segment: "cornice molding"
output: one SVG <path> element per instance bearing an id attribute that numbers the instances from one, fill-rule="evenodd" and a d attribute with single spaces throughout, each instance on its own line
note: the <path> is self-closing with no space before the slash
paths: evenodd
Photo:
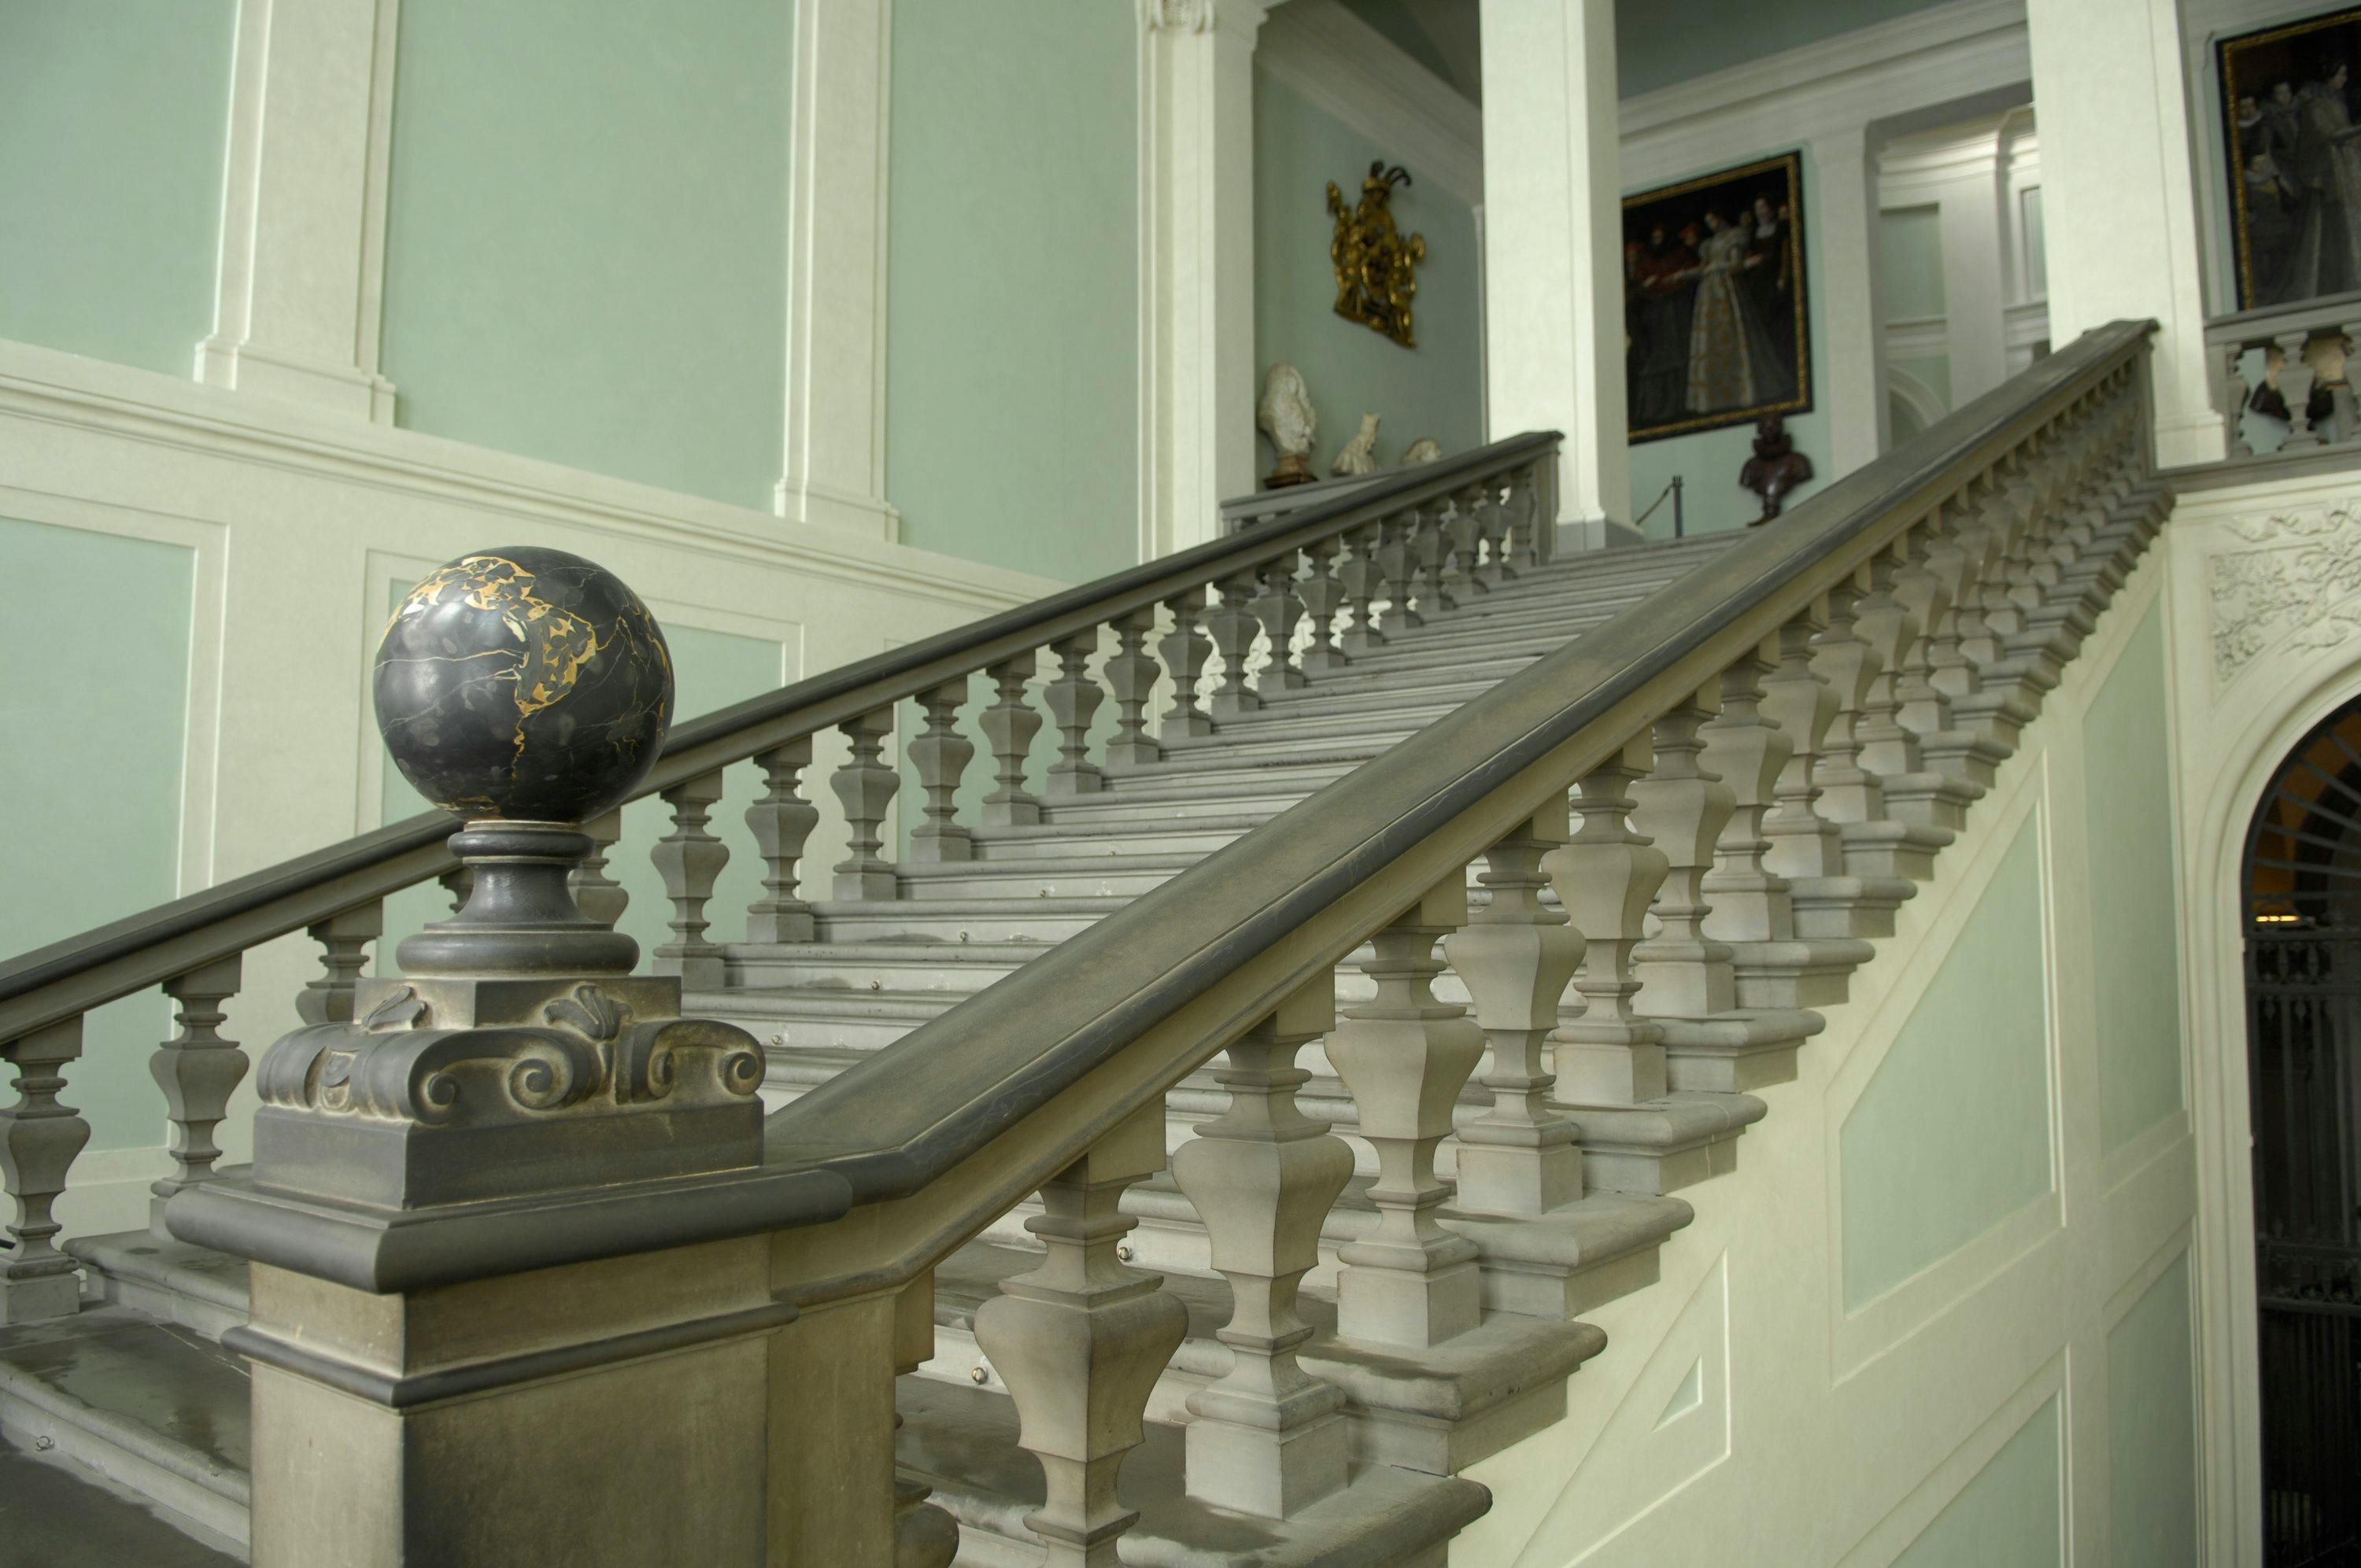
<path id="1" fill-rule="evenodd" d="M 1334 0 L 1289 0 L 1271 11 L 1257 47 L 1257 66 L 1357 133 L 1382 147 L 1420 181 L 1429 181 L 1472 207 L 1483 202 L 1482 116 L 1478 108 Z"/>
<path id="2" fill-rule="evenodd" d="M 2030 79 L 2030 53 L 2022 0 L 1955 0 L 1947 4 L 1634 96 L 1622 104 L 1620 119 L 1627 188 L 1638 189 L 1738 152 L 1859 133 L 1877 120 Z"/>

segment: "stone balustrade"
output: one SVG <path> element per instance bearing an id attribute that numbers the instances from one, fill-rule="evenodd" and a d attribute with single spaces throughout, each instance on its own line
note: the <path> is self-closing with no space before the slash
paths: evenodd
<path id="1" fill-rule="evenodd" d="M 2205 336 L 2215 389 L 2214 405 L 2223 417 L 2227 454 L 2233 457 L 2307 452 L 2323 446 L 2361 445 L 2361 411 L 2348 376 L 2347 360 L 2361 345 L 2361 292 L 2293 304 L 2245 311 L 2208 321 Z"/>
<path id="2" fill-rule="evenodd" d="M 728 989 L 741 964 L 825 937 L 832 920 L 911 898 L 912 871 L 969 861 L 979 831 L 1021 828 L 1426 627 L 1448 626 L 1549 561 L 1549 446 L 1537 443 L 1290 516 L 1014 632 L 831 687 L 723 733 L 691 727 L 646 777 L 671 820 L 651 853 L 673 911 L 647 976 L 597 944 L 621 910 L 610 799 L 581 801 L 581 828 L 471 821 L 458 913 L 386 979 L 360 978 L 386 890 L 452 872 L 424 839 L 358 898 L 352 869 L 226 916 L 214 951 L 176 927 L 146 961 L 0 969 L 0 1050 L 16 1080 L 0 1118 L 9 1249 L 0 1256 L 0 1322 L 73 1313 L 78 1291 L 53 1212 L 91 1129 L 63 1101 L 87 1008 L 154 982 L 176 1002 L 181 1031 L 156 1052 L 174 1158 L 154 1223 L 257 1258 L 256 1396 L 277 1423 L 256 1479 L 256 1563 L 291 1562 L 296 1452 L 327 1432 L 401 1433 L 434 1390 L 510 1389 L 562 1363 L 590 1406 L 503 1391 L 454 1422 L 453 1463 L 489 1463 L 498 1433 L 647 1400 L 640 1359 L 696 1344 L 719 1426 L 698 1432 L 661 1407 L 631 1434 L 645 1475 L 685 1474 L 717 1430 L 756 1464 L 771 1422 L 769 1508 L 663 1516 L 708 1563 L 947 1561 L 951 1532 L 892 1467 L 894 1376 L 923 1361 L 932 1270 L 983 1226 L 1027 1204 L 1039 1265 L 1004 1279 L 972 1323 L 1046 1482 L 1027 1523 L 1054 1564 L 1114 1564 L 1136 1517 L 1121 1478 L 1191 1315 L 1157 1273 L 1131 1266 L 1122 1197 L 1165 1167 L 1167 1094 L 1187 1080 L 1223 1096 L 1172 1161 L 1229 1291 L 1226 1369 L 1188 1394 L 1187 1496 L 1200 1505 L 1287 1520 L 1347 1485 L 1346 1454 L 1450 1469 L 1400 1444 L 1427 1416 L 1398 1370 L 1438 1350 L 1460 1366 L 1574 1365 L 1571 1287 L 1534 1261 L 1587 1189 L 1667 1190 L 1670 1156 L 1617 1130 L 1683 1091 L 1740 1092 L 1779 1079 L 2008 756 L 2170 502 L 2145 466 L 2145 334 L 2119 326 L 2036 368 L 2023 407 L 1894 494 L 1843 487 L 1472 705 L 1455 733 L 1497 739 L 1499 753 L 1419 736 L 1220 856 L 1232 884 L 1187 872 L 798 1099 L 754 1134 L 744 1037 L 667 1009 Z M 379 1300 L 430 1287 L 531 1303 L 530 1266 L 615 1297 L 484 1371 L 428 1333 L 390 1381 L 361 1365 Z M 213 1135 L 247 1060 L 217 1030 L 246 947 L 305 928 L 323 961 L 261 1074 L 273 1123 L 250 1177 L 217 1172 Z M 1319 1040 L 1376 1164 L 1324 1332 L 1298 1310 L 1352 1151 L 1295 1100 Z M 369 1278 L 271 1230 L 280 1212 L 366 1232 L 369 1204 L 455 1238 L 428 1263 L 379 1252 Z M 732 768 L 752 769 L 762 894 L 742 916 L 714 905 L 728 851 L 710 827 Z M 436 1477 L 386 1466 L 362 1524 L 431 1554 L 444 1540 L 402 1493 Z M 593 1564 L 631 1561 L 642 1538 L 602 1540 L 563 1487 L 524 1513 Z M 473 1249 L 485 1204 L 555 1202 L 572 1217 L 499 1259 Z M 694 1061 L 710 1136 L 636 1144 Z M 906 844 L 894 829 L 904 774 L 890 748 L 905 702 L 917 707 Z M 829 817 L 848 847 L 816 902 L 804 856 Z M 448 1121 L 482 1081 L 506 1098 L 470 1146 Z M 1595 645 L 1651 669 L 1626 689 L 1578 661 Z M 301 1314 L 317 1304 L 348 1341 L 298 1346 Z M 815 736 L 834 734 L 844 758 L 807 794 Z M 357 1103 L 412 1135 L 385 1155 Z M 612 1471 L 608 1446 L 586 1442 L 583 1486 Z M 404 1078 L 361 1069 L 445 1047 Z M 982 756 L 993 787 L 963 806 L 966 770 Z M 1375 985 L 1337 1004 L 1337 967 Z M 451 1009 L 475 1039 L 432 1042 Z M 609 1231 L 564 1253 L 595 1209 Z"/>

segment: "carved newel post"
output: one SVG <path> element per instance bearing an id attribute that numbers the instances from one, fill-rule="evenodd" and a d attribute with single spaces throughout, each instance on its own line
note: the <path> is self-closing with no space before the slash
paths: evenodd
<path id="1" fill-rule="evenodd" d="M 464 908 L 400 944 L 400 976 L 357 981 L 349 1018 L 296 1028 L 261 1058 L 252 1168 L 173 1193 L 165 1214 L 174 1235 L 251 1258 L 251 1321 L 224 1338 L 253 1364 L 252 1562 L 259 1568 L 321 1563 L 758 1564 L 764 1553 L 766 1369 L 774 1332 L 794 1313 L 771 1297 L 764 1229 L 843 1211 L 841 1183 L 762 1170 L 759 1047 L 737 1027 L 680 1016 L 680 979 L 633 975 L 638 945 L 580 911 L 567 880 L 594 847 L 581 825 L 618 806 L 654 763 L 669 720 L 674 679 L 662 634 L 631 590 L 595 565 L 547 549 L 508 549 L 456 560 L 415 587 L 389 624 L 375 669 L 378 723 L 399 766 L 423 795 L 466 818 L 450 845 L 472 873 Z M 733 1204 L 766 1210 L 766 1222 L 721 1221 Z"/>

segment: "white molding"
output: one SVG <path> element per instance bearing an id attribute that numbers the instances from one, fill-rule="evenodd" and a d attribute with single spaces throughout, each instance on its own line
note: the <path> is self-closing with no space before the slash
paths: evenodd
<path id="1" fill-rule="evenodd" d="M 1483 202 L 1482 114 L 1474 104 L 1335 0 L 1290 0 L 1273 10 L 1257 46 L 1257 63 L 1277 80 L 1345 126 L 1377 144 L 1422 182 L 1431 182 L 1471 207 Z"/>
<path id="2" fill-rule="evenodd" d="M 1255 430 L 1253 73 L 1257 41 L 1268 13 L 1257 0 L 1142 0 L 1137 10 L 1139 395 L 1140 556 L 1149 559 L 1215 537 L 1222 500 L 1254 490 L 1257 456 Z"/>
<path id="3" fill-rule="evenodd" d="M 794 521 L 852 532 L 890 543 L 899 537 L 899 513 L 885 498 L 885 444 L 892 0 L 796 0 L 789 165 L 784 451 L 773 503 L 775 514 Z"/>
<path id="4" fill-rule="evenodd" d="M 996 609 L 1025 603 L 1059 585 L 1030 575 L 947 557 L 827 527 L 786 528 L 772 514 L 396 427 L 366 424 L 279 403 L 261 405 L 220 389 L 14 341 L 0 340 L 0 417 L 66 425 L 147 445 L 176 448 L 434 498 L 523 521 L 548 521 L 731 560 L 763 559 L 814 576 L 892 588 L 961 608 Z"/>
<path id="5" fill-rule="evenodd" d="M 1930 426 L 1950 411 L 1934 389 L 1908 370 L 1894 365 L 1888 365 L 1885 369 L 1884 381 L 1888 397 L 1904 402 L 1923 429 Z"/>
<path id="6" fill-rule="evenodd" d="M 1641 146 L 1677 143 L 1697 126 L 1755 121 L 1778 128 L 1789 144 L 1833 128 L 1899 115 L 2014 82 L 2031 81 L 2022 0 L 1955 0 L 1934 7 L 1632 96 L 1623 102 L 1621 120 L 1628 159 Z M 1752 148 L 1732 148 L 1739 157 Z"/>
<path id="7" fill-rule="evenodd" d="M 1885 323 L 1883 334 L 1885 352 L 1891 361 L 1922 360 L 1947 355 L 1949 351 L 1948 317 L 1938 315 L 1929 317 L 1893 319 Z"/>
<path id="8" fill-rule="evenodd" d="M 194 377 L 201 381 L 386 424 L 394 419 L 395 389 L 378 370 L 398 0 L 238 0 L 214 331 L 194 349 Z"/>

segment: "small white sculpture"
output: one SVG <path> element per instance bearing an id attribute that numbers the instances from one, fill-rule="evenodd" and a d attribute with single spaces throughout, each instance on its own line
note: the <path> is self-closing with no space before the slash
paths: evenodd
<path id="1" fill-rule="evenodd" d="M 1373 473 L 1378 467 L 1374 452 L 1379 416 L 1372 412 L 1364 412 L 1358 432 L 1339 451 L 1332 464 L 1331 473 L 1337 476 L 1356 476 Z"/>
<path id="2" fill-rule="evenodd" d="M 1435 462 L 1443 455 L 1443 449 L 1435 437 L 1421 437 L 1410 445 L 1403 454 L 1400 463 L 1405 466 Z"/>
<path id="3" fill-rule="evenodd" d="M 1308 460 L 1314 447 L 1319 420 L 1300 371 L 1289 362 L 1275 362 L 1269 368 L 1257 411 L 1257 423 L 1278 455 L 1278 464 L 1264 483 L 1271 488 L 1313 482 L 1315 477 Z"/>

